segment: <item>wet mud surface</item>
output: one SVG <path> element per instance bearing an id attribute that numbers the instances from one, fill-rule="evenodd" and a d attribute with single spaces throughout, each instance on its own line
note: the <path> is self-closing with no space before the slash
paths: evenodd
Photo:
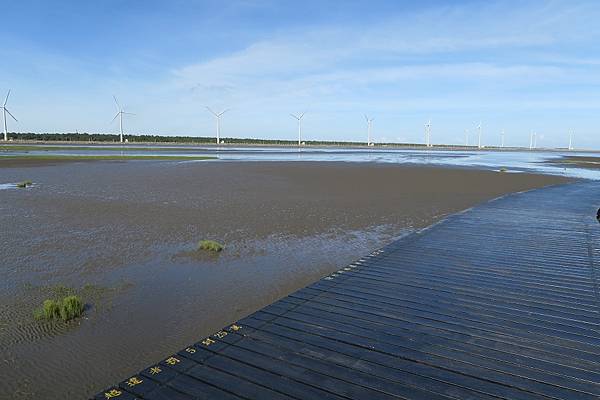
<path id="1" fill-rule="evenodd" d="M 573 167 L 591 169 L 600 169 L 600 157 L 590 156 L 565 156 L 556 160 L 549 161 L 549 163 L 561 166 L 568 167 Z"/>
<path id="2" fill-rule="evenodd" d="M 475 170 L 350 163 L 296 162 L 215 162 L 135 161 L 127 162 L 96 162 L 11 165 L 0 169 L 0 184 L 32 179 L 33 188 L 0 190 L 0 392 L 0 398 L 21 399 L 46 398 L 82 398 L 197 340 L 413 230 L 427 226 L 446 215 L 506 193 L 566 182 L 565 178 L 525 174 L 507 174 Z M 85 318 L 69 323 L 40 323 L 33 320 L 32 311 L 61 287 L 73 288 L 87 303 Z M 226 246 L 220 255 L 197 254 L 194 249 L 199 239 L 215 239 Z"/>

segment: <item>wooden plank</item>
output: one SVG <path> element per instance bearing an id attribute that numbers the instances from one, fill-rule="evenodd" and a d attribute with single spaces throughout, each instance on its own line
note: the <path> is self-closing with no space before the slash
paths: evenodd
<path id="1" fill-rule="evenodd" d="M 450 217 L 425 231 L 407 236 L 266 307 L 94 396 L 98 399 L 305 399 L 373 399 L 440 400 L 449 399 L 590 400 L 600 398 L 600 273 L 596 261 L 600 255 L 600 227 L 595 220 L 595 203 L 600 194 L 600 188 L 594 182 L 581 182 L 507 196 Z"/>
<path id="2" fill-rule="evenodd" d="M 413 331 L 418 332 L 419 335 L 430 338 L 435 341 L 443 340 L 447 343 L 457 346 L 460 346 L 465 343 L 491 348 L 507 353 L 507 357 L 511 359 L 527 356 L 548 361 L 555 362 L 558 354 L 547 351 L 537 351 L 529 347 L 517 345 L 513 342 L 508 343 L 490 338 L 479 337 L 469 334 L 463 334 L 456 332 L 432 327 L 429 325 L 409 323 L 400 319 L 395 319 L 393 324 L 387 326 L 396 328 L 400 331 L 412 332 Z M 385 306 L 380 307 L 377 302 L 366 303 L 356 302 L 351 302 L 347 305 L 340 305 L 335 311 L 338 315 L 352 315 L 345 310 L 353 311 L 373 306 L 379 307 L 368 314 L 373 314 L 372 321 L 384 324 L 382 319 L 378 317 L 377 309 L 386 310 Z M 599 371 L 597 374 L 600 375 L 600 365 L 596 362 L 588 362 L 579 359 L 566 358 L 562 354 L 560 366 L 561 370 L 566 366 L 571 365 L 578 370 Z M 321 303 L 319 298 L 307 305 L 319 309 L 323 309 L 322 304 L 328 307 L 328 303 Z M 344 298 L 336 293 L 336 301 Z M 369 318 L 369 315 L 363 313 L 363 318 Z"/>
<path id="3" fill-rule="evenodd" d="M 569 372 L 578 377 L 569 377 L 565 375 L 569 371 L 567 367 L 550 363 L 541 363 L 534 359 L 520 359 L 527 362 L 525 367 L 508 354 L 502 358 L 502 354 L 490 349 L 465 345 L 461 346 L 457 343 L 443 343 L 427 340 L 417 331 L 407 332 L 389 328 L 389 326 L 362 319 L 357 312 L 350 316 L 342 315 L 333 310 L 331 312 L 312 311 L 307 308 L 296 309 L 291 313 L 286 313 L 285 318 L 303 321 L 319 320 L 335 321 L 327 327 L 337 326 L 333 329 L 338 329 L 342 326 L 346 327 L 344 332 L 355 331 L 359 336 L 361 331 L 364 336 L 374 329 L 382 335 L 371 335 L 370 338 L 376 338 L 386 343 L 396 344 L 414 351 L 426 349 L 426 354 L 449 358 L 512 375 L 525 376 L 529 379 L 534 379 L 540 382 L 561 386 L 600 395 L 600 387 L 592 383 L 579 381 L 579 379 L 588 379 L 597 380 L 599 375 L 591 371 L 582 371 L 575 369 Z M 279 323 L 280 319 L 276 319 L 274 323 Z M 356 326 L 360 329 L 352 329 Z"/>

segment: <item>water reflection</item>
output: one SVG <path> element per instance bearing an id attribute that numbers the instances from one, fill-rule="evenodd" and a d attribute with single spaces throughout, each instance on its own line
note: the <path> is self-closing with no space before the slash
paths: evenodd
<path id="1" fill-rule="evenodd" d="M 217 147 L 205 146 L 164 146 L 130 145 L 126 147 L 110 145 L 84 146 L 72 146 L 74 150 L 66 149 L 67 145 L 45 145 L 43 150 L 17 151 L 4 151 L 0 156 L 13 156 L 19 154 L 44 155 L 146 155 L 150 153 L 166 156 L 218 156 L 221 161 L 328 161 L 415 164 L 424 164 L 442 166 L 477 167 L 483 169 L 498 169 L 504 167 L 512 171 L 524 171 L 591 179 L 600 179 L 600 171 L 580 168 L 548 164 L 548 160 L 557 160 L 563 156 L 600 156 L 600 153 L 581 153 L 570 151 L 559 152 L 555 151 L 456 151 L 379 148 L 353 148 L 309 147 L 300 148 L 294 147 L 235 147 L 221 146 Z"/>

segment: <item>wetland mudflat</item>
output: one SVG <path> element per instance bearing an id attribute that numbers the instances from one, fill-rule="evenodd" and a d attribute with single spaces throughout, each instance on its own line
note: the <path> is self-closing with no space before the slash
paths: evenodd
<path id="1" fill-rule="evenodd" d="M 82 398 L 172 352 L 339 268 L 409 231 L 429 225 L 446 215 L 502 194 L 564 182 L 566 178 L 526 174 L 503 174 L 489 171 L 360 163 L 288 162 L 206 162 L 147 161 L 34 164 L 25 159 L 0 169 L 3 183 L 32 180 L 35 186 L 24 190 L 10 189 L 0 191 L 0 252 L 3 261 L 0 270 L 0 394 L 15 398 Z M 44 298 L 63 287 L 74 288 L 91 306 L 80 321 L 64 325 L 40 324 L 33 320 L 33 311 Z M 226 246 L 220 254 L 197 254 L 194 250 L 200 239 L 217 240 Z"/>
<path id="2" fill-rule="evenodd" d="M 568 167 L 573 167 L 589 169 L 593 169 L 595 170 L 600 169 L 600 157 L 596 156 L 571 155 L 573 156 L 564 156 L 560 158 L 553 160 L 547 162 L 559 166 Z"/>

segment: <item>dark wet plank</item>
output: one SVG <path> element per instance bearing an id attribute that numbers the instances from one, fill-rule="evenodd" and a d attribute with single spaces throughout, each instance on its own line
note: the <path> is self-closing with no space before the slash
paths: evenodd
<path id="1" fill-rule="evenodd" d="M 600 399 L 600 271 L 596 261 L 600 256 L 600 226 L 594 216 L 600 201 L 600 185 L 582 182 L 507 196 L 453 216 L 440 224 L 391 244 L 192 345 L 95 396 L 96 399 L 410 399 L 523 399 Z"/>

